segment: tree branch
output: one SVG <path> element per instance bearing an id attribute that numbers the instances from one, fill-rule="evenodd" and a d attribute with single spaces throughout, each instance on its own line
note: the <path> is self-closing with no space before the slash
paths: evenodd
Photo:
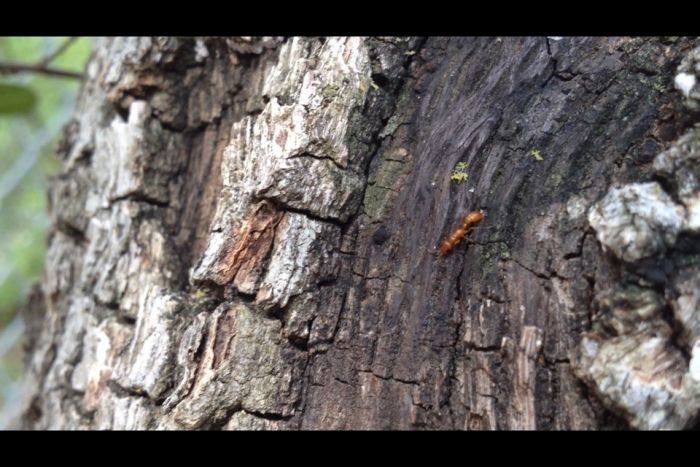
<path id="1" fill-rule="evenodd" d="M 32 72 L 61 77 L 79 79 L 83 77 L 82 73 L 74 72 L 50 67 L 49 64 L 53 61 L 71 45 L 78 37 L 70 37 L 52 52 L 35 64 L 29 64 L 9 62 L 0 62 L 0 74 L 11 74 L 25 72 Z"/>
<path id="2" fill-rule="evenodd" d="M 47 66 L 68 48 L 78 37 L 69 37 L 52 53 L 43 58 L 39 63 L 40 65 Z"/>
<path id="3" fill-rule="evenodd" d="M 53 68 L 46 65 L 41 62 L 36 64 L 28 64 L 8 62 L 0 62 L 0 74 L 12 74 L 24 72 L 30 72 L 39 73 L 47 75 L 67 78 L 80 79 L 84 78 L 82 73 Z"/>

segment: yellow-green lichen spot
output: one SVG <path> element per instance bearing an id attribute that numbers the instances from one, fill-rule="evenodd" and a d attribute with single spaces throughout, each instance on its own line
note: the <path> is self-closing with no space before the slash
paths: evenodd
<path id="1" fill-rule="evenodd" d="M 459 162 L 455 167 L 452 173 L 450 178 L 457 183 L 460 183 L 468 178 L 468 175 L 466 171 L 468 163 L 463 162 Z"/>
<path id="2" fill-rule="evenodd" d="M 202 289 L 195 289 L 191 294 L 191 295 L 194 299 L 199 300 L 205 297 L 206 296 L 206 292 Z"/>
<path id="3" fill-rule="evenodd" d="M 530 154 L 538 161 L 543 161 L 544 159 L 541 153 L 538 149 L 532 149 Z"/>

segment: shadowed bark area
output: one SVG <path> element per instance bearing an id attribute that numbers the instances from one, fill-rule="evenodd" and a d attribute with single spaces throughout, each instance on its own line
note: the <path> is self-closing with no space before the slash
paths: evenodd
<path id="1" fill-rule="evenodd" d="M 388 38 L 138 39 L 101 40 L 91 62 L 76 112 L 58 152 L 66 167 L 51 190 L 52 230 L 44 284 L 31 301 L 26 411 L 19 425 L 27 428 L 230 429 L 570 429 L 687 427 L 694 422 L 699 392 L 686 375 L 696 340 L 693 300 L 697 225 L 683 219 L 698 188 L 679 181 L 681 161 L 694 169 L 693 149 L 652 163 L 693 122 L 672 85 L 677 66 L 698 42 L 686 39 L 574 38 Z M 643 260 L 604 252 L 601 242 L 615 252 L 591 208 L 615 185 L 657 180 L 679 206 L 679 241 L 667 237 L 672 222 L 658 226 L 664 249 L 652 242 Z M 636 361 L 616 358 L 625 347 L 652 344 L 659 357 L 648 367 L 651 382 L 670 388 L 670 401 L 652 413 L 623 396 L 628 389 L 656 402 L 654 390 L 625 387 Z M 485 216 L 451 252 L 442 255 L 436 247 L 460 225 L 466 213 L 483 208 Z M 459 163 L 466 164 L 467 179 L 459 183 L 450 177 Z M 619 318 L 622 310 L 654 310 L 639 318 Z M 610 385 L 605 363 L 625 382 Z M 656 324 L 638 330 L 639 320 Z"/>

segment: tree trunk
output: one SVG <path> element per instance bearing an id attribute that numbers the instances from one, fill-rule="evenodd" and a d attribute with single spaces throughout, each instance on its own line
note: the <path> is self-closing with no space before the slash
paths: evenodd
<path id="1" fill-rule="evenodd" d="M 692 122 L 672 84 L 678 64 L 699 40 L 668 38 L 385 38 L 141 39 L 108 39 L 97 43 L 75 113 L 58 150 L 65 166 L 50 190 L 52 228 L 44 282 L 27 306 L 27 400 L 20 426 L 27 428 L 153 429 L 533 429 L 680 428 L 693 426 L 700 402 L 700 358 L 692 360 L 698 329 L 699 223 L 693 224 L 697 149 L 672 148 L 667 164 L 652 163 Z M 447 255 L 436 249 L 468 212 L 483 209 L 486 217 Z M 668 210 L 644 217 L 639 211 L 656 203 Z M 466 163 L 466 181 L 454 172 L 459 162 Z"/>

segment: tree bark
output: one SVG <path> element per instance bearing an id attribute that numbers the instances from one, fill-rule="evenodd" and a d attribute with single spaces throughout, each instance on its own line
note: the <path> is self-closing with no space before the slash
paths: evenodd
<path id="1" fill-rule="evenodd" d="M 38 429 L 537 429 L 680 428 L 693 426 L 700 406 L 700 353 L 692 359 L 700 333 L 697 315 L 700 249 L 692 216 L 699 156 L 691 133 L 684 146 L 672 146 L 694 119 L 672 87 L 677 65 L 700 41 L 681 38 L 266 38 L 128 39 L 99 40 L 72 120 L 57 151 L 65 166 L 50 190 L 52 226 L 44 282 L 27 306 L 27 401 L 19 427 Z M 443 255 L 436 249 L 470 211 L 485 209 L 485 217 L 453 251 Z M 657 211 L 645 217 L 639 211 L 656 203 L 677 216 L 666 222 Z M 465 182 L 450 178 L 459 161 L 467 164 Z M 653 158 L 666 149 L 666 165 Z"/>

